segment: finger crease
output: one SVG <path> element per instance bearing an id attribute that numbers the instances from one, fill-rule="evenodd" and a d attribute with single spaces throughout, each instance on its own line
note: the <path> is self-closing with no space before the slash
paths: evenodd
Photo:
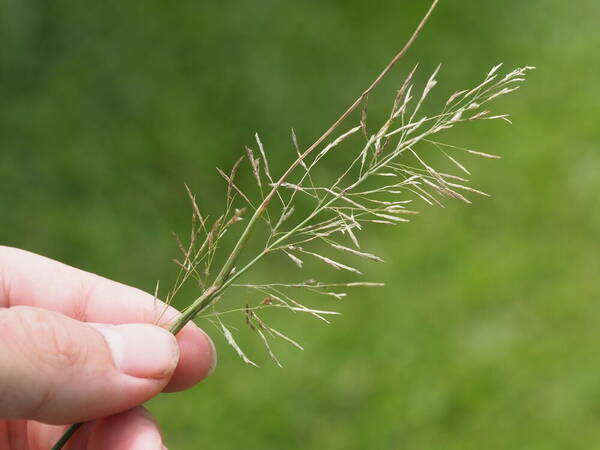
<path id="1" fill-rule="evenodd" d="M 10 307 L 11 301 L 11 285 L 10 280 L 7 274 L 7 269 L 4 264 L 0 264 L 0 306 L 5 307 Z"/>

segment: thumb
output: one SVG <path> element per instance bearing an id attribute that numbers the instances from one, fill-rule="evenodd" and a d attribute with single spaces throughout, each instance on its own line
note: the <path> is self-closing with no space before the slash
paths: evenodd
<path id="1" fill-rule="evenodd" d="M 0 402 L 0 418 L 17 419 L 31 419 L 52 424 L 67 424 L 111 415 L 131 408 L 148 400 L 160 392 L 168 382 L 176 367 L 179 355 L 179 348 L 173 335 L 160 327 L 147 324 L 104 325 L 83 323 L 51 311 L 30 307 L 14 307 L 0 310 Z"/>

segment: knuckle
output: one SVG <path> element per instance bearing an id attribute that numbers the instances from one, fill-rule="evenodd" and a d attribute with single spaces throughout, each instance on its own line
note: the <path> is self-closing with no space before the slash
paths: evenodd
<path id="1" fill-rule="evenodd" d="M 16 326 L 19 328 L 18 333 L 24 351 L 39 364 L 45 366 L 49 369 L 69 369 L 79 365 L 84 357 L 83 350 L 76 337 L 58 314 L 52 312 L 30 307 L 15 307 Z"/>
<path id="2" fill-rule="evenodd" d="M 0 353 L 0 402 L 10 405 L 9 410 L 10 417 L 24 419 L 45 420 L 53 420 L 57 405 L 64 401 L 65 395 L 64 380 L 74 380 L 85 370 L 86 360 L 94 353 L 86 348 L 84 336 L 78 336 L 78 328 L 65 317 L 58 313 L 28 306 L 17 306 L 9 308 L 0 309 L 0 337 L 4 343 Z"/>

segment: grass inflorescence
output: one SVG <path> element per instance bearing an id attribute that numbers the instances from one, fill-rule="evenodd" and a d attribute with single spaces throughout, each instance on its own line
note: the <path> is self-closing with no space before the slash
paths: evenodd
<path id="1" fill-rule="evenodd" d="M 488 195 L 469 185 L 470 172 L 461 161 L 465 156 L 497 159 L 497 156 L 444 142 L 443 132 L 459 125 L 475 121 L 498 120 L 510 123 L 509 114 L 494 114 L 489 109 L 494 99 L 517 90 L 532 66 L 501 73 L 499 64 L 492 68 L 476 86 L 452 94 L 443 104 L 442 110 L 430 116 L 419 115 L 437 83 L 439 65 L 420 89 L 414 82 L 417 66 L 411 70 L 397 91 L 386 120 L 373 133 L 367 130 L 367 116 L 364 109 L 357 124 L 317 147 L 309 155 L 301 152 L 296 135 L 292 131 L 292 143 L 299 157 L 293 165 L 298 168 L 275 181 L 271 172 L 266 149 L 257 133 L 254 148 L 248 147 L 229 172 L 218 171 L 227 183 L 225 211 L 210 223 L 201 213 L 194 195 L 187 189 L 193 206 L 192 229 L 188 244 L 184 246 L 178 238 L 182 257 L 176 262 L 180 269 L 176 284 L 166 299 L 171 301 L 185 281 L 193 279 L 201 291 L 200 297 L 183 312 L 183 317 L 197 317 L 210 321 L 246 363 L 256 365 L 243 351 L 223 318 L 231 314 L 243 314 L 246 323 L 261 339 L 274 362 L 281 365 L 268 343 L 271 338 L 282 339 L 299 348 L 298 343 L 267 324 L 259 315 L 263 310 L 276 308 L 309 314 L 325 322 L 337 312 L 303 304 L 301 290 L 341 299 L 345 297 L 349 288 L 382 285 L 372 282 L 325 283 L 312 280 L 287 283 L 241 283 L 237 281 L 266 256 L 277 254 L 302 270 L 307 259 L 316 260 L 336 270 L 361 275 L 360 269 L 339 260 L 342 254 L 381 263 L 384 259 L 361 248 L 360 234 L 365 228 L 378 225 L 396 225 L 408 222 L 420 203 L 443 206 L 444 199 L 455 199 L 470 204 L 469 195 Z M 250 215 L 250 222 L 240 233 L 238 245 L 260 221 L 264 234 L 253 238 L 261 241 L 260 250 L 239 266 L 237 257 L 217 275 L 213 276 L 213 262 L 223 235 L 235 232 L 233 227 L 244 220 Z M 327 183 L 318 181 L 314 174 L 318 165 L 337 150 L 349 155 L 347 165 Z M 233 288 L 242 288 L 255 292 L 255 302 L 227 309 L 224 291 Z M 236 185 L 236 176 L 240 170 L 249 170 L 257 186 L 253 193 Z M 428 160 L 440 155 L 446 158 L 454 173 L 434 168 Z M 310 202 L 310 208 L 295 208 L 300 195 Z M 363 142 L 357 145 L 356 136 Z M 178 321 L 172 327 L 182 326 Z"/>
<path id="2" fill-rule="evenodd" d="M 531 67 L 527 66 L 501 74 L 501 64 L 494 66 L 476 86 L 453 93 L 436 114 L 423 115 L 424 105 L 437 83 L 439 65 L 421 88 L 415 83 L 416 65 L 408 74 L 396 92 L 387 118 L 372 132 L 368 126 L 367 102 L 370 94 L 410 48 L 439 2 L 434 1 L 404 46 L 369 86 L 313 144 L 302 150 L 296 135 L 292 130 L 291 141 L 297 157 L 280 177 L 275 177 L 269 164 L 268 153 L 258 134 L 253 145 L 246 147 L 230 171 L 217 170 L 226 182 L 225 209 L 213 219 L 202 213 L 193 192 L 185 185 L 193 208 L 191 231 L 186 243 L 175 235 L 182 256 L 175 261 L 179 268 L 177 279 L 164 300 L 169 305 L 187 282 L 194 282 L 200 294 L 172 323 L 163 324 L 175 335 L 192 319 L 207 320 L 215 326 L 246 364 L 257 365 L 244 352 L 226 321 L 228 316 L 237 314 L 243 316 L 245 324 L 260 338 L 272 360 L 282 366 L 271 346 L 271 339 L 279 339 L 301 350 L 303 345 L 265 322 L 263 311 L 279 309 L 292 313 L 307 314 L 327 323 L 336 311 L 305 305 L 302 292 L 341 300 L 352 288 L 381 286 L 382 283 L 370 281 L 326 282 L 309 279 L 299 282 L 250 282 L 240 279 L 268 255 L 277 255 L 301 269 L 309 259 L 327 265 L 336 271 L 361 276 L 360 269 L 340 260 L 342 255 L 383 263 L 383 258 L 361 248 L 360 233 L 371 226 L 405 224 L 415 214 L 419 203 L 443 206 L 444 199 L 456 199 L 470 204 L 469 195 L 488 195 L 468 185 L 470 173 L 461 157 L 470 156 L 496 159 L 500 157 L 443 141 L 443 132 L 461 124 L 484 120 L 500 120 L 510 123 L 509 115 L 493 113 L 488 109 L 496 98 L 517 91 Z M 348 158 L 345 166 L 333 179 L 322 181 L 314 174 L 322 161 L 341 149 Z M 253 302 L 227 307 L 226 291 L 238 288 L 254 293 Z M 248 171 L 256 186 L 253 192 L 237 183 L 237 176 L 242 169 Z M 456 173 L 433 168 L 434 153 L 446 157 Z M 243 262 L 240 258 L 253 234 L 260 248 Z M 52 449 L 61 450 L 81 423 L 70 427 Z M 334 136 L 343 123 L 360 107 L 360 114 L 353 126 Z M 233 246 L 225 245 L 225 237 L 237 233 Z M 296 207 L 300 203 L 310 202 L 309 209 Z"/>

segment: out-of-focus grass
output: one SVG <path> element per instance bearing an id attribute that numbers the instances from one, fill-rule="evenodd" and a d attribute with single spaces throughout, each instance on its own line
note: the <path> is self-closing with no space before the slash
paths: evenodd
<path id="1" fill-rule="evenodd" d="M 283 327 L 307 346 L 303 354 L 281 347 L 285 370 L 274 369 L 264 357 L 261 370 L 245 367 L 216 335 L 221 361 L 214 377 L 189 392 L 158 397 L 149 407 L 160 420 L 171 448 L 410 449 L 589 449 L 600 443 L 600 369 L 596 344 L 600 337 L 600 262 L 600 128 L 597 124 L 600 102 L 597 19 L 600 9 L 596 2 L 528 1 L 500 2 L 444 1 L 405 63 L 383 87 L 370 109 L 384 108 L 406 69 L 418 60 L 426 71 L 443 61 L 439 93 L 468 86 L 496 62 L 538 65 L 522 91 L 497 105 L 514 115 L 515 125 L 475 124 L 454 135 L 457 143 L 506 156 L 502 161 L 469 160 L 477 184 L 494 196 L 467 206 L 451 203 L 443 210 L 428 207 L 414 223 L 368 236 L 369 246 L 387 259 L 387 265 L 363 266 L 367 278 L 387 281 L 387 288 L 362 291 L 338 305 L 343 314 L 331 327 L 308 321 L 290 321 Z M 189 215 L 182 182 L 191 183 L 205 209 L 216 211 L 222 184 L 212 168 L 231 164 L 255 131 L 259 130 L 279 169 L 291 158 L 288 129 L 293 126 L 307 144 L 354 98 L 402 43 L 426 7 L 426 2 L 274 2 L 270 1 L 145 3 L 8 0 L 0 8 L 0 143 L 0 232 L 2 243 L 22 247 L 151 291 L 157 278 L 168 279 L 174 268 L 167 261 L 176 254 L 169 231 L 185 231 Z M 252 354 L 262 351 L 259 342 L 244 340 Z M 264 266 L 256 278 L 280 268 Z"/>

